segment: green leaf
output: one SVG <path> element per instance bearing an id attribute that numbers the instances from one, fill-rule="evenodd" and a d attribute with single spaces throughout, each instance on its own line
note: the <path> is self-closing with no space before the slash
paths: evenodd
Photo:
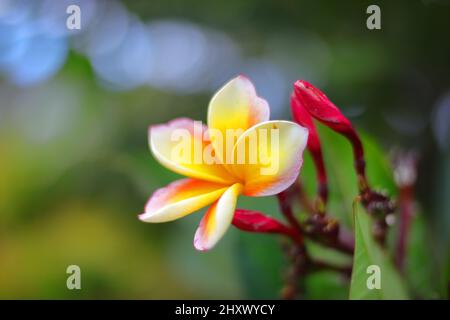
<path id="1" fill-rule="evenodd" d="M 372 235 L 371 228 L 372 224 L 371 217 L 367 214 L 358 210 L 359 205 L 355 205 L 354 214 L 355 244 L 355 250 L 350 290 L 350 299 L 361 300 L 380 300 L 409 299 L 401 278 L 393 266 L 386 253 L 375 241 Z M 371 278 L 376 275 L 368 270 L 369 266 L 378 266 L 380 271 L 381 284 L 379 289 L 375 288 L 369 289 L 368 284 Z"/>
<path id="2" fill-rule="evenodd" d="M 329 180 L 329 201 L 328 206 L 329 214 L 335 217 L 344 223 L 347 227 L 351 227 L 352 217 L 352 202 L 354 198 L 358 193 L 357 180 L 353 164 L 354 162 L 352 150 L 350 143 L 345 138 L 320 124 L 319 126 L 320 137 L 323 142 L 323 148 L 324 158 Z"/>

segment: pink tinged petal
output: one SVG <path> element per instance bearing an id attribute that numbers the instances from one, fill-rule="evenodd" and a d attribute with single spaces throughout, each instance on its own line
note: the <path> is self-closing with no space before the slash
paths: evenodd
<path id="1" fill-rule="evenodd" d="M 198 210 L 214 202 L 227 190 L 228 186 L 220 184 L 192 179 L 183 179 L 174 182 L 163 188 L 156 190 L 150 198 L 145 207 L 145 212 L 139 216 L 139 219 L 145 222 L 150 222 L 155 223 L 171 221 L 182 217 Z"/>
<path id="2" fill-rule="evenodd" d="M 308 133 L 307 129 L 293 122 L 287 121 L 268 121 L 254 126 L 246 131 L 239 139 L 234 149 L 234 157 L 241 158 L 238 153 L 245 149 L 246 157 L 246 164 L 233 166 L 233 169 L 238 170 L 240 175 L 244 177 L 244 195 L 251 196 L 265 196 L 277 194 L 290 186 L 296 179 L 299 173 L 303 160 L 303 152 L 307 143 Z M 257 142 L 257 147 L 250 147 L 255 145 L 255 138 Z"/>
<path id="3" fill-rule="evenodd" d="M 207 138 L 207 128 L 199 122 L 186 118 L 178 118 L 166 124 L 151 126 L 149 129 L 149 142 L 151 151 L 157 160 L 163 165 L 174 172 L 193 178 L 219 183 L 231 184 L 235 180 L 224 167 L 224 166 L 218 163 L 206 163 L 204 157 L 205 149 L 211 147 L 210 142 Z"/>
<path id="4" fill-rule="evenodd" d="M 211 206 L 205 214 L 201 221 L 194 238 L 194 247 L 200 251 L 206 251 L 212 248 L 223 236 L 231 224 L 236 206 L 237 198 L 242 191 L 242 184 L 236 183 L 227 189 L 219 199 L 214 203 Z"/>
<path id="5" fill-rule="evenodd" d="M 269 104 L 262 98 L 257 96 L 255 88 L 249 79 L 241 75 L 226 83 L 214 96 L 210 102 L 208 110 L 208 128 L 213 131 L 221 133 L 222 139 L 219 141 L 211 137 L 213 145 L 216 150 L 217 156 L 225 163 L 227 159 L 227 156 L 231 155 L 232 149 L 238 137 L 246 130 L 256 124 L 269 120 L 270 114 Z M 227 135 L 227 130 L 236 132 L 236 137 L 227 143 Z M 233 138 L 229 133 L 228 137 Z"/>

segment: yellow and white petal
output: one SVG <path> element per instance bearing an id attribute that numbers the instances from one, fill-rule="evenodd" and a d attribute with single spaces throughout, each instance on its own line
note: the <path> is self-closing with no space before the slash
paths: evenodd
<path id="1" fill-rule="evenodd" d="M 307 143 L 308 133 L 307 129 L 295 123 L 288 121 L 268 121 L 256 125 L 245 132 L 238 140 L 233 151 L 233 157 L 243 164 L 234 165 L 232 169 L 245 181 L 243 194 L 249 196 L 265 196 L 277 194 L 290 186 L 297 179 L 303 160 L 303 152 Z"/>
<path id="2" fill-rule="evenodd" d="M 166 124 L 151 126 L 149 129 L 149 142 L 150 148 L 154 156 L 162 165 L 175 172 L 189 177 L 213 182 L 230 184 L 235 180 L 222 164 L 213 162 L 205 162 L 204 153 L 206 148 L 210 147 L 210 142 L 207 137 L 207 128 L 198 121 L 186 118 L 178 118 Z"/>
<path id="3" fill-rule="evenodd" d="M 200 251 L 206 251 L 210 249 L 220 240 L 231 224 L 236 206 L 237 199 L 242 190 L 242 184 L 236 183 L 227 189 L 219 199 L 211 205 L 211 206 L 205 214 L 201 221 L 194 238 L 194 247 Z"/>
<path id="4" fill-rule="evenodd" d="M 139 216 L 139 219 L 145 222 L 150 222 L 155 223 L 171 221 L 182 217 L 198 210 L 214 202 L 227 190 L 228 186 L 220 184 L 188 178 L 176 181 L 163 188 L 159 189 L 153 193 L 145 207 L 145 212 Z"/>
<path id="5" fill-rule="evenodd" d="M 211 140 L 216 151 L 217 157 L 225 163 L 231 154 L 235 143 L 238 137 L 249 128 L 261 122 L 268 121 L 270 116 L 270 111 L 268 103 L 262 98 L 257 96 L 255 88 L 249 79 L 244 76 L 240 75 L 227 83 L 215 94 L 209 104 L 207 124 L 211 134 Z M 222 139 L 215 139 L 215 134 L 220 134 Z M 236 135 L 233 139 L 232 132 Z"/>

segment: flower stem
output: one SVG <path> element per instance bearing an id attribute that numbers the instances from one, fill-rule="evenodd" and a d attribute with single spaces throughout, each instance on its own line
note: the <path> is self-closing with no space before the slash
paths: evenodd
<path id="1" fill-rule="evenodd" d="M 303 285 L 303 283 L 298 284 L 307 270 L 306 267 L 309 257 L 304 242 L 303 231 L 301 225 L 294 215 L 292 204 L 292 199 L 293 193 L 291 188 L 277 194 L 280 210 L 292 228 L 292 234 L 291 236 L 294 242 L 294 245 L 290 251 L 291 265 L 286 278 L 286 284 L 282 291 L 282 298 L 291 300 L 299 297 L 303 294 L 303 290 L 299 290 Z"/>
<path id="2" fill-rule="evenodd" d="M 297 245 L 303 246 L 304 244 L 303 232 L 301 226 L 299 222 L 295 217 L 293 211 L 291 201 L 292 199 L 290 189 L 282 192 L 277 195 L 279 204 L 280 210 L 291 226 L 296 234 L 296 241 Z"/>

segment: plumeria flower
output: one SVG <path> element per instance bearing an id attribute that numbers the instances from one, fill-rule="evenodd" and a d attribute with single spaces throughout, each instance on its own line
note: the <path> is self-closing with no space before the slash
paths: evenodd
<path id="1" fill-rule="evenodd" d="M 237 201 L 239 195 L 256 197 L 274 195 L 288 188 L 297 179 L 303 160 L 303 152 L 307 143 L 308 129 L 289 121 L 269 121 L 269 107 L 267 102 L 256 94 L 253 84 L 245 76 L 238 76 L 230 81 L 215 94 L 209 104 L 207 126 L 203 126 L 200 134 L 196 128 L 197 121 L 185 118 L 176 119 L 166 124 L 153 126 L 149 130 L 149 144 L 154 157 L 165 167 L 188 178 L 176 181 L 154 192 L 145 206 L 145 211 L 138 218 L 145 222 L 157 223 L 175 220 L 210 205 L 202 219 L 194 237 L 194 245 L 197 250 L 204 251 L 211 249 L 221 238 L 232 223 Z M 181 129 L 189 134 L 195 157 L 199 152 L 213 154 L 216 161 L 210 162 L 186 161 L 178 152 L 174 152 L 180 142 L 173 139 Z M 258 158 L 253 162 L 225 161 L 229 154 L 234 161 L 239 150 L 251 151 L 247 144 L 254 137 L 263 137 L 268 130 L 276 130 L 276 135 L 256 140 L 256 151 L 263 151 L 263 159 Z M 234 139 L 228 139 L 228 132 L 234 132 Z M 277 170 L 264 170 L 270 168 L 275 162 Z"/>

